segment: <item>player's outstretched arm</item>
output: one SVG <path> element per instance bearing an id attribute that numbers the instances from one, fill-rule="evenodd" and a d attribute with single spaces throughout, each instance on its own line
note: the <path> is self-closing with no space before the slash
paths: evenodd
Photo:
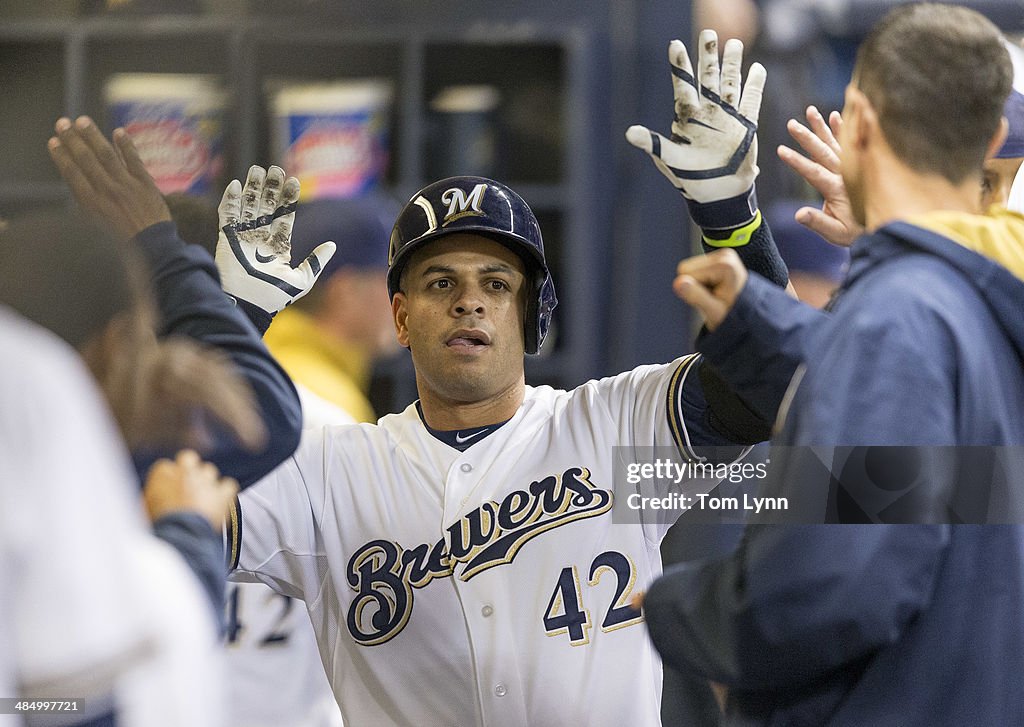
<path id="1" fill-rule="evenodd" d="M 264 448 L 252 452 L 227 431 L 217 431 L 204 455 L 226 474 L 238 480 L 243 487 L 264 476 L 294 451 L 301 433 L 301 409 L 298 396 L 289 378 L 267 351 L 255 329 L 221 289 L 213 259 L 197 246 L 186 246 L 177 235 L 167 203 L 146 170 L 128 134 L 117 128 L 109 142 L 90 118 L 82 116 L 74 121 L 62 117 L 55 124 L 55 136 L 48 141 L 48 152 L 81 209 L 124 238 L 131 238 L 145 256 L 151 272 L 151 289 L 159 311 L 158 334 L 161 338 L 174 335 L 190 337 L 225 354 L 252 388 L 267 435 Z M 174 452 L 146 452 L 143 457 L 136 453 L 136 465 L 144 472 L 156 458 Z"/>
<path id="2" fill-rule="evenodd" d="M 786 129 L 808 156 L 803 155 L 788 146 L 780 145 L 777 150 L 778 156 L 810 185 L 822 195 L 824 201 L 821 210 L 809 206 L 800 208 L 795 214 L 796 221 L 818 234 L 830 243 L 840 246 L 849 246 L 865 229 L 854 218 L 851 204 L 840 171 L 840 147 L 837 140 L 842 124 L 840 112 L 834 111 L 829 115 L 828 124 L 815 106 L 809 106 L 806 110 L 806 126 L 794 119 L 789 120 Z"/>
<path id="3" fill-rule="evenodd" d="M 337 248 L 333 241 L 323 242 L 303 261 L 293 268 L 291 262 L 291 233 L 301 186 L 295 177 L 286 177 L 284 170 L 276 166 L 265 169 L 254 165 L 249 169 L 244 186 L 236 179 L 227 185 L 218 209 L 220 231 L 216 251 L 216 261 L 224 291 L 236 299 L 261 331 L 265 331 L 276 313 L 308 293 Z"/>
<path id="4" fill-rule="evenodd" d="M 710 29 L 700 33 L 696 75 L 683 42 L 674 39 L 669 46 L 669 59 L 675 100 L 674 118 L 669 139 L 638 124 L 629 128 L 625 136 L 630 143 L 648 153 L 657 168 L 683 195 L 693 220 L 702 229 L 702 242 L 706 251 L 723 248 L 735 249 L 747 267 L 781 286 L 787 285 L 788 272 L 758 208 L 754 184 L 757 173 L 757 126 L 766 74 L 765 70 L 758 62 L 751 65 L 745 83 L 741 83 L 743 43 L 733 38 L 726 42 L 722 59 L 719 63 L 717 34 Z"/>
<path id="5" fill-rule="evenodd" d="M 700 35 L 695 74 L 684 43 L 675 39 L 668 45 L 674 95 L 674 118 L 669 139 L 640 125 L 630 127 L 625 135 L 630 143 L 648 153 L 657 168 L 685 198 L 692 219 L 701 229 L 704 251 L 731 250 L 733 258 L 780 286 L 788 285 L 788 272 L 757 206 L 754 182 L 757 175 L 757 126 L 766 73 L 761 64 L 752 64 L 744 84 L 741 77 L 743 43 L 735 39 L 727 40 L 720 64 L 717 33 L 705 29 Z M 702 397 L 708 407 L 702 412 L 691 413 L 708 422 L 709 444 L 733 443 L 752 444 L 768 438 L 771 423 L 739 397 L 720 373 L 704 358 L 698 368 Z M 731 306 L 710 292 L 700 300 L 707 310 L 701 309 L 713 326 L 718 317 L 723 318 Z M 687 289 L 695 295 L 705 288 Z M 677 285 L 677 294 L 686 299 Z"/>

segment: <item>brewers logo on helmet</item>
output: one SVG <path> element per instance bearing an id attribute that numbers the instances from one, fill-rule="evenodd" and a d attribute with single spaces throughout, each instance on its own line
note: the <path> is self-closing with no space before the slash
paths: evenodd
<path id="1" fill-rule="evenodd" d="M 529 286 L 525 324 L 525 349 L 528 354 L 538 354 L 550 326 L 553 311 L 557 304 L 554 286 L 545 258 L 540 227 L 531 209 L 521 197 L 506 185 L 483 177 L 460 176 L 440 180 L 425 187 L 415 194 L 401 211 L 391 233 L 389 255 L 388 288 L 391 299 L 398 291 L 402 272 L 412 253 L 430 241 L 445 235 L 458 232 L 479 234 L 502 244 L 520 256 L 526 266 Z"/>

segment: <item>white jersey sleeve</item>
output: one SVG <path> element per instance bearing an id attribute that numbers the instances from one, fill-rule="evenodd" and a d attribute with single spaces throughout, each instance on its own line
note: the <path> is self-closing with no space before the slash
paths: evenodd
<path id="1" fill-rule="evenodd" d="M 237 727 L 342 727 L 343 721 L 321 661 L 312 625 L 304 602 L 276 592 L 262 583 L 231 583 L 226 591 L 226 621 L 225 650 L 228 710 L 231 724 Z M 314 439 L 322 435 L 323 427 L 355 423 L 354 419 L 342 409 L 295 382 L 302 406 L 304 429 L 314 430 L 304 436 Z M 275 561 L 279 565 L 285 560 L 283 555 Z M 304 567 L 298 562 L 291 570 Z"/>
<path id="2" fill-rule="evenodd" d="M 305 429 L 298 451 L 264 479 L 243 491 L 237 498 L 228 522 L 228 559 L 232 580 L 243 582 L 262 582 L 283 595 L 308 601 L 316 600 L 326 574 L 326 559 L 318 527 L 325 502 L 325 487 L 324 478 L 329 467 L 330 448 L 325 446 L 327 428 Z M 323 468 L 306 466 L 301 472 L 296 461 L 299 457 L 305 464 L 321 460 Z"/>
<path id="3" fill-rule="evenodd" d="M 573 395 L 590 397 L 606 407 L 608 419 L 616 430 L 609 432 L 609 445 L 629 448 L 644 447 L 675 447 L 687 461 L 699 459 L 691 444 L 686 424 L 686 409 L 684 397 L 684 386 L 689 378 L 697 375 L 696 369 L 700 358 L 699 354 L 691 354 L 668 364 L 641 366 L 616 376 L 589 383 L 577 390 Z"/>
<path id="4" fill-rule="evenodd" d="M 624 473 L 631 464 L 651 463 L 670 454 L 679 467 L 690 467 L 683 475 L 672 478 L 646 479 L 643 487 L 632 486 L 622 477 L 615 477 L 616 500 L 621 504 L 632 494 L 661 498 L 673 494 L 694 498 L 697 494 L 710 492 L 721 480 L 713 476 L 706 476 L 699 466 L 703 459 L 695 450 L 688 426 L 690 418 L 704 415 L 704 402 L 694 400 L 693 388 L 700 359 L 700 354 L 690 354 L 667 364 L 641 366 L 616 376 L 590 382 L 571 392 L 572 400 L 583 399 L 587 411 L 584 416 L 576 415 L 573 420 L 586 419 L 596 439 L 606 441 L 609 448 L 613 448 L 618 472 Z M 636 517 L 652 543 L 658 544 L 683 510 L 636 511 Z"/>

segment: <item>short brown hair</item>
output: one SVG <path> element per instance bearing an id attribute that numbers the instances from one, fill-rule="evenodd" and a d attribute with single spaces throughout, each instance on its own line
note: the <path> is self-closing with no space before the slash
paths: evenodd
<path id="1" fill-rule="evenodd" d="M 916 171 L 936 173 L 957 184 L 980 170 L 988 144 L 997 128 L 1012 84 L 1012 65 L 998 29 L 981 14 L 963 7 L 933 3 L 916 3 L 897 7 L 876 24 L 858 50 L 853 82 L 867 97 L 876 109 L 884 136 L 899 158 Z"/>

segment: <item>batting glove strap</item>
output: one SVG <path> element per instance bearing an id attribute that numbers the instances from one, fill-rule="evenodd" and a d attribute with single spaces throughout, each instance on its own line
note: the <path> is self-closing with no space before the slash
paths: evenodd
<path id="1" fill-rule="evenodd" d="M 724 199 L 710 202 L 698 202 L 685 196 L 691 218 L 713 245 L 714 240 L 728 240 L 734 231 L 751 224 L 757 218 L 758 206 L 755 187 L 751 185 L 747 190 L 738 195 Z"/>
<path id="2" fill-rule="evenodd" d="M 753 239 L 753 235 L 762 223 L 761 212 L 757 211 L 752 221 L 732 230 L 718 231 L 705 231 L 702 240 L 705 250 L 709 248 L 718 249 L 727 247 L 738 248 L 745 246 Z M 723 235 L 719 239 L 718 235 Z"/>
<path id="3" fill-rule="evenodd" d="M 260 307 L 245 300 L 236 298 L 229 295 L 228 297 L 235 302 L 236 306 L 242 311 L 262 336 L 266 333 L 272 322 L 275 315 L 264 310 Z"/>

